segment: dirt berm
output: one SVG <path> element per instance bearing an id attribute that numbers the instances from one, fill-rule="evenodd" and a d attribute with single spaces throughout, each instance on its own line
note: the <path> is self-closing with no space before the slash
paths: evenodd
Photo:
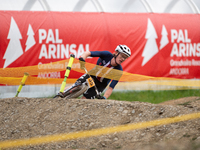
<path id="1" fill-rule="evenodd" d="M 131 102 L 111 100 L 96 100 L 76 99 L 66 100 L 59 98 L 54 99 L 50 98 L 27 98 L 20 97 L 14 98 L 0 99 L 0 143 L 3 141 L 18 139 L 25 139 L 35 137 L 43 137 L 47 135 L 52 135 L 66 133 L 71 133 L 86 130 L 97 129 L 128 124 L 131 124 L 155 120 L 163 118 L 170 118 L 190 113 L 200 112 L 200 97 L 192 97 L 169 101 L 161 104 L 154 104 L 139 102 Z M 8 148 L 9 149 L 29 149 L 33 150 L 48 149 L 48 150 L 57 149 L 65 150 L 68 149 L 91 150 L 97 149 L 108 150 L 112 149 L 129 150 L 174 150 L 193 150 L 200 149 L 200 119 L 194 119 L 192 120 L 158 126 L 151 127 L 123 132 L 109 134 L 85 138 L 73 139 L 68 141 L 54 142 L 42 144 Z"/>

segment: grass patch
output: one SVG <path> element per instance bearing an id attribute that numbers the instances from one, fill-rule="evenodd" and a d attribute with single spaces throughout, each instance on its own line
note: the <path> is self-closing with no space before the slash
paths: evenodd
<path id="1" fill-rule="evenodd" d="M 194 96 L 199 96 L 200 98 L 200 90 L 193 89 L 191 90 L 174 90 L 156 91 L 135 91 L 117 92 L 113 92 L 109 98 L 110 99 L 118 100 L 123 101 L 130 101 L 130 102 L 134 101 L 147 102 L 157 104 L 166 101 L 180 98 Z"/>

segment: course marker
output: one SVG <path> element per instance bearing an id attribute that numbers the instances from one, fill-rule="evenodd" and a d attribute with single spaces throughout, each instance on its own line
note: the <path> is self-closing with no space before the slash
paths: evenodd
<path id="1" fill-rule="evenodd" d="M 20 81 L 20 85 L 19 86 L 16 94 L 15 97 L 18 97 L 18 95 L 20 92 L 23 86 L 24 86 L 28 76 L 30 75 L 26 72 L 25 72 L 21 82 Z"/>
<path id="2" fill-rule="evenodd" d="M 75 56 L 76 55 L 72 54 L 70 55 L 70 59 L 67 67 L 66 70 L 64 77 L 64 81 L 62 83 L 60 90 L 60 92 L 63 92 L 66 85 L 66 81 L 68 77 L 73 63 Z"/>

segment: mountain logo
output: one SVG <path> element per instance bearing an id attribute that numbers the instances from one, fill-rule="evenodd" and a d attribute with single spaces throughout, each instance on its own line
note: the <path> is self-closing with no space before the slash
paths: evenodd
<path id="1" fill-rule="evenodd" d="M 24 52 L 20 41 L 22 38 L 22 37 L 21 33 L 13 17 L 11 17 L 11 20 L 10 27 L 7 39 L 9 39 L 10 40 L 5 53 L 3 57 L 4 60 L 5 58 L 5 62 L 3 68 L 5 68 L 15 61 L 16 60 L 22 55 L 24 54 Z M 26 46 L 25 52 L 29 50 L 32 46 L 34 46 L 36 42 L 35 43 L 34 33 L 31 25 L 29 24 L 28 30 L 27 33 L 28 39 L 27 37 Z"/>
<path id="2" fill-rule="evenodd" d="M 156 40 L 158 37 L 155 29 L 150 19 L 148 17 L 147 29 L 145 37 L 146 40 L 147 38 L 147 41 L 142 54 L 143 59 L 142 66 L 143 66 L 154 56 L 159 52 L 159 50 L 160 48 L 160 50 L 166 46 L 169 42 L 168 35 L 166 28 L 163 24 L 162 28 L 162 32 L 161 33 L 162 37 L 160 43 L 160 47 L 159 49 L 158 47 L 156 41 Z"/>

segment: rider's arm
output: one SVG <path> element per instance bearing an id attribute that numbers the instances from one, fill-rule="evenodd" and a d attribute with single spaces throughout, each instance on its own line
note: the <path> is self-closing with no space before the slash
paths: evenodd
<path id="1" fill-rule="evenodd" d="M 109 86 L 107 90 L 105 91 L 104 96 L 105 97 L 107 98 L 112 94 L 113 88 Z"/>
<path id="2" fill-rule="evenodd" d="M 87 57 L 91 56 L 91 52 L 89 51 L 87 51 L 85 52 L 80 56 L 85 60 Z"/>

